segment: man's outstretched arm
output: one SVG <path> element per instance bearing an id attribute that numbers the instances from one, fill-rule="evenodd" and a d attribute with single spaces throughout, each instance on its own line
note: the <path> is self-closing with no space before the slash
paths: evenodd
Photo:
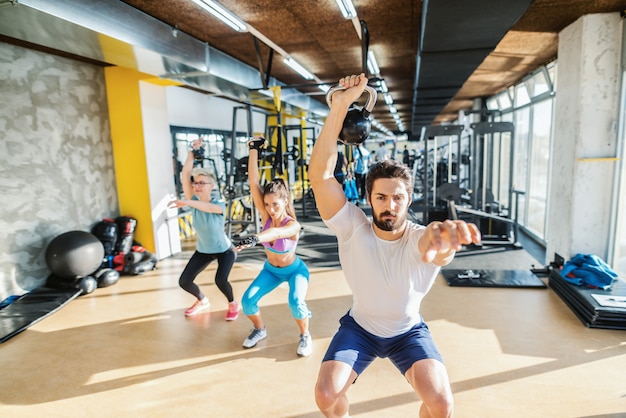
<path id="1" fill-rule="evenodd" d="M 461 249 L 463 245 L 474 243 L 479 244 L 481 240 L 481 234 L 477 226 L 472 223 L 467 223 L 461 220 L 447 220 L 442 222 L 436 221 L 429 223 L 419 241 L 418 245 L 423 261 L 432 263 L 441 266 L 445 266 L 451 262 L 456 252 Z"/>
<path id="2" fill-rule="evenodd" d="M 346 198 L 342 188 L 333 175 L 337 160 L 337 140 L 350 105 L 361 96 L 367 83 L 367 79 L 364 74 L 343 77 L 338 83 L 346 89 L 334 92 L 329 114 L 312 151 L 308 174 L 314 193 L 316 202 L 320 215 L 324 219 L 330 219 L 345 205 Z"/>

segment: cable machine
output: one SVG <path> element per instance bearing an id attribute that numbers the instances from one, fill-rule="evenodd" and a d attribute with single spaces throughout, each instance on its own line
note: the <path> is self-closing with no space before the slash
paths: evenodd
<path id="1" fill-rule="evenodd" d="M 473 131 L 470 146 L 470 150 L 472 165 L 470 172 L 470 183 L 472 192 L 471 199 L 472 208 L 451 204 L 453 215 L 459 212 L 470 215 L 475 218 L 483 236 L 483 242 L 488 244 L 505 245 L 511 245 L 517 248 L 521 247 L 518 240 L 519 227 L 517 218 L 519 195 L 524 193 L 513 189 L 514 163 L 514 124 L 510 122 L 478 122 L 470 125 Z M 508 154 L 508 159 L 502 158 Z"/>
<path id="2" fill-rule="evenodd" d="M 246 202 L 243 184 L 247 181 L 245 170 L 248 164 L 243 164 L 244 157 L 238 158 L 239 150 L 237 138 L 237 115 L 239 111 L 245 111 L 247 126 L 247 138 L 253 136 L 252 121 L 252 105 L 233 107 L 232 130 L 229 142 L 229 151 L 228 153 L 226 147 L 223 154 L 225 166 L 225 170 L 227 174 L 225 193 L 224 194 L 228 200 L 226 208 L 226 214 L 227 236 L 232 239 L 233 233 L 233 225 L 242 225 L 242 232 L 246 230 L 249 225 L 255 225 L 255 231 L 258 230 L 259 224 L 258 218 L 255 214 L 252 202 Z M 241 219 L 234 219 L 235 205 L 240 205 L 243 209 Z M 242 185 L 240 188 L 240 196 L 237 195 L 235 184 L 238 178 Z"/>
<path id="3" fill-rule="evenodd" d="M 463 125 L 438 125 L 423 127 L 420 140 L 424 142 L 424 160 L 422 177 L 423 183 L 423 223 L 427 224 L 434 220 L 442 220 L 448 217 L 447 208 L 438 204 L 438 199 L 447 200 L 456 200 L 459 204 L 461 196 L 459 166 L 461 151 L 461 134 L 464 129 Z M 448 156 L 447 172 L 438 174 L 437 154 L 439 137 L 446 137 Z M 432 166 L 432 176 L 430 175 L 429 146 L 429 140 L 433 144 L 432 153 L 434 160 Z M 457 175 L 453 178 L 453 164 L 457 164 Z M 457 152 L 454 156 L 451 149 L 456 143 Z M 418 165 L 414 165 L 414 172 L 417 166 Z"/>
<path id="4" fill-rule="evenodd" d="M 296 176 L 296 167 L 301 181 L 301 187 L 303 195 L 303 216 L 306 216 L 306 198 L 307 193 L 305 181 L 307 163 L 301 157 L 300 149 L 306 149 L 305 130 L 314 128 L 304 128 L 298 125 L 282 126 L 282 116 L 280 112 L 272 113 L 260 111 L 266 115 L 265 132 L 267 146 L 259 153 L 259 168 L 261 181 L 265 182 L 277 177 L 284 177 L 291 191 Z M 226 232 L 230 239 L 234 235 L 233 228 L 236 224 L 242 226 L 240 234 L 245 234 L 249 225 L 254 225 L 255 234 L 260 228 L 259 218 L 256 213 L 247 182 L 248 161 L 247 148 L 243 142 L 237 139 L 237 125 L 238 111 L 246 111 L 247 132 L 246 140 L 254 135 L 252 124 L 252 105 L 240 106 L 233 109 L 233 122 L 232 133 L 227 145 L 228 149 L 223 153 L 227 176 L 225 195 L 228 199 L 226 219 L 227 227 Z M 300 132 L 298 137 L 291 137 L 286 134 L 296 129 Z M 270 117 L 276 118 L 273 124 L 268 121 Z"/>
<path id="5" fill-rule="evenodd" d="M 474 208 L 487 212 L 507 212 L 512 202 L 514 166 L 514 125 L 510 122 L 481 122 L 471 124 L 472 131 L 471 152 L 476 162 L 481 164 L 474 164 L 472 171 L 471 186 L 475 192 L 472 198 L 472 204 Z M 505 153 L 509 155 L 508 164 L 501 158 Z M 505 135 L 509 137 L 509 143 L 505 142 Z"/>
<path id="6" fill-rule="evenodd" d="M 300 186 L 302 216 L 307 218 L 307 202 L 310 185 L 309 187 L 308 179 L 305 181 L 309 158 L 309 149 L 308 137 L 305 135 L 307 131 L 311 131 L 312 145 L 315 141 L 315 129 L 312 127 L 305 128 L 300 125 L 287 125 L 283 127 L 286 138 L 290 138 L 289 133 L 296 131 L 297 136 L 292 137 L 292 148 L 287 148 L 287 157 L 289 162 L 288 173 L 293 170 L 298 173 L 297 180 Z M 295 168 L 290 166 L 295 164 Z"/>

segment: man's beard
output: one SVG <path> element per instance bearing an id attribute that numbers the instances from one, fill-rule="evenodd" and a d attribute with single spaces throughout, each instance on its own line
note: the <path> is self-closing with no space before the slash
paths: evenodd
<path id="1" fill-rule="evenodd" d="M 398 214 L 387 211 L 377 215 L 373 212 L 373 223 L 380 229 L 384 231 L 393 231 L 398 229 L 403 226 L 406 220 L 406 213 L 398 218 Z M 386 216 L 393 216 L 396 218 L 383 220 L 382 218 Z"/>

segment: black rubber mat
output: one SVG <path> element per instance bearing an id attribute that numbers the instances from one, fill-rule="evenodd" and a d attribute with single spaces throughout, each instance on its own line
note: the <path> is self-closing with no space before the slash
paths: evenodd
<path id="1" fill-rule="evenodd" d="M 549 276 L 549 285 L 581 321 L 586 326 L 592 328 L 600 328 L 626 330 L 626 308 L 611 306 L 602 306 L 596 298 L 607 298 L 622 301 L 626 298 L 626 281 L 619 279 L 613 283 L 612 289 L 608 290 L 594 289 L 583 286 L 578 286 L 570 283 L 561 277 L 559 271 L 553 269 Z"/>
<path id="2" fill-rule="evenodd" d="M 81 294 L 81 289 L 54 289 L 41 287 L 26 294 L 11 304 L 0 310 L 0 343 L 3 343 L 9 339 L 50 315 Z"/>
<path id="3" fill-rule="evenodd" d="M 449 286 L 468 287 L 486 287 L 525 288 L 546 288 L 547 286 L 533 273 L 529 270 L 495 270 L 473 269 L 466 270 L 452 269 L 442 269 L 441 273 L 446 280 Z"/>

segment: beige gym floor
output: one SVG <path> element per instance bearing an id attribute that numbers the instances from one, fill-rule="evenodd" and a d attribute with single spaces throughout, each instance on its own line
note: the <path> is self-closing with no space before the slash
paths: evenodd
<path id="1" fill-rule="evenodd" d="M 226 301 L 213 284 L 215 264 L 197 278 L 213 304 L 210 311 L 187 319 L 182 312 L 193 303 L 192 297 L 179 288 L 176 281 L 191 253 L 187 251 L 159 262 L 158 269 L 139 276 L 123 276 L 117 284 L 78 298 L 47 318 L 0 345 L 0 417 L 322 417 L 315 405 L 313 391 L 321 358 L 352 298 L 339 268 L 311 268 L 308 302 L 313 314 L 311 325 L 315 353 L 306 359 L 296 356 L 298 333 L 286 303 L 286 288 L 279 288 L 262 301 L 261 308 L 268 330 L 268 338 L 249 351 L 240 346 L 252 327 L 250 321 L 242 315 L 235 322 L 225 322 Z M 626 417 L 626 332 L 586 328 L 551 289 L 450 288 L 441 276 L 425 300 L 422 311 L 447 364 L 456 403 L 456 417 L 494 418 L 539 417 Z M 351 417 L 416 417 L 421 401 L 388 360 L 377 359 L 350 390 Z M 238 261 L 230 276 L 238 299 L 261 267 L 261 262 Z"/>

